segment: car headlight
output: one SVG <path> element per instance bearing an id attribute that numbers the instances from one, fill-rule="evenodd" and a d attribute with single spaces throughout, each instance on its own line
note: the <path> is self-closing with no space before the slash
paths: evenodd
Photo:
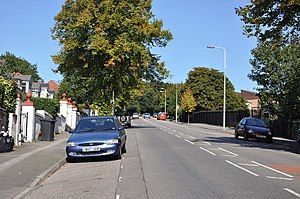
<path id="1" fill-rule="evenodd" d="M 74 142 L 67 142 L 67 146 L 73 146 L 71 147 L 78 145 Z"/>
<path id="2" fill-rule="evenodd" d="M 104 143 L 109 144 L 118 144 L 119 142 L 119 140 L 117 139 L 110 139 L 112 140 L 108 140 Z"/>
<path id="3" fill-rule="evenodd" d="M 252 129 L 249 129 L 248 132 L 249 133 L 253 134 L 254 133 Z"/>

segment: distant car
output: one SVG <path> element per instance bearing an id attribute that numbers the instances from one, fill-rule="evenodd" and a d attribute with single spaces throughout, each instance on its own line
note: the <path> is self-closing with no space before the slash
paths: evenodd
<path id="1" fill-rule="evenodd" d="M 77 125 L 74 131 L 70 131 L 71 134 L 67 142 L 66 150 L 67 156 L 67 161 L 70 162 L 80 158 L 87 157 L 94 157 L 110 155 L 117 159 L 121 159 L 121 155 L 126 152 L 126 133 L 123 127 L 119 121 L 115 116 L 99 116 L 95 117 L 85 117 L 80 120 Z"/>
<path id="2" fill-rule="evenodd" d="M 250 117 L 246 117 L 241 120 L 235 129 L 235 137 L 237 140 L 239 136 L 243 136 L 244 140 L 248 140 L 250 138 L 263 138 L 267 140 L 267 142 L 271 143 L 272 141 L 272 132 L 271 134 L 269 127 L 268 129 L 263 121 L 257 118 Z"/>
<path id="3" fill-rule="evenodd" d="M 150 113 L 144 113 L 144 116 L 142 116 L 146 119 L 150 119 L 151 116 Z"/>
<path id="4" fill-rule="evenodd" d="M 131 126 L 131 117 L 127 114 L 117 114 L 117 117 L 119 121 L 120 121 L 123 126 L 126 126 L 130 128 Z"/>
<path id="5" fill-rule="evenodd" d="M 132 119 L 138 119 L 139 118 L 139 114 L 137 113 L 133 113 Z"/>
<path id="6" fill-rule="evenodd" d="M 157 120 L 166 120 L 167 118 L 167 114 L 163 112 L 160 112 L 157 117 Z"/>

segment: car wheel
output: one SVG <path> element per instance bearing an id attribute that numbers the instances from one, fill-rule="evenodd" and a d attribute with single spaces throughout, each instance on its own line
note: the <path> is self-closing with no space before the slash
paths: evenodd
<path id="1" fill-rule="evenodd" d="M 235 139 L 238 139 L 239 135 L 235 132 L 235 136 L 234 134 Z"/>
<path id="2" fill-rule="evenodd" d="M 266 139 L 267 139 L 267 143 L 272 143 L 272 136 L 267 136 Z"/>
<path id="3" fill-rule="evenodd" d="M 126 153 L 127 151 L 125 142 L 121 150 L 122 153 Z"/>
<path id="4" fill-rule="evenodd" d="M 116 156 L 115 154 L 115 159 L 117 160 L 121 159 L 122 154 L 122 150 L 120 146 L 119 148 L 119 152 Z"/>
<path id="5" fill-rule="evenodd" d="M 245 131 L 244 133 L 243 137 L 244 135 L 244 139 L 246 142 L 249 138 L 247 133 Z"/>
<path id="6" fill-rule="evenodd" d="M 76 158 L 67 157 L 66 160 L 67 163 L 75 163 L 76 162 Z"/>

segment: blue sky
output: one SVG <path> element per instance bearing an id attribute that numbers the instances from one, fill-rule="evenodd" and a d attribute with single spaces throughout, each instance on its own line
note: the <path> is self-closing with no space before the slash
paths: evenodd
<path id="1" fill-rule="evenodd" d="M 187 79 L 187 74 L 193 67 L 200 66 L 211 67 L 223 71 L 223 51 L 219 49 L 207 49 L 207 45 L 214 45 L 226 48 L 227 52 L 227 67 L 226 74 L 235 87 L 236 91 L 243 89 L 248 90 L 253 90 L 256 86 L 255 82 L 250 81 L 246 75 L 250 73 L 251 67 L 249 60 L 251 57 L 250 50 L 255 47 L 256 43 L 254 38 L 248 38 L 242 34 L 242 28 L 243 24 L 240 19 L 235 13 L 234 8 L 249 2 L 248 0 L 188 0 L 184 1 L 174 0 L 153 0 L 153 12 L 157 18 L 163 20 L 165 29 L 169 29 L 172 33 L 174 38 L 165 49 L 155 49 L 155 52 L 161 55 L 172 75 L 173 78 L 166 80 L 170 82 L 183 82 Z M 1 9 L 0 16 L 1 31 L 0 32 L 0 55 L 8 51 L 26 59 L 31 63 L 38 65 L 38 70 L 41 77 L 46 81 L 51 79 L 56 80 L 62 80 L 61 76 L 52 72 L 52 69 L 56 67 L 51 58 L 52 55 L 59 51 L 58 43 L 52 39 L 50 30 L 53 26 L 54 22 L 53 18 L 60 11 L 63 0 L 28 0 L 24 1 L 16 0 L 1 0 L 0 5 Z"/>

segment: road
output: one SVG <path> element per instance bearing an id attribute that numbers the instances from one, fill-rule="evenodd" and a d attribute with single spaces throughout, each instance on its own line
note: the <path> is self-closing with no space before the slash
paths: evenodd
<path id="1" fill-rule="evenodd" d="M 67 163 L 24 198 L 95 198 L 116 199 L 149 198 L 153 199 L 174 198 L 231 198 L 272 198 L 285 199 L 300 198 L 300 155 L 295 153 L 276 149 L 273 145 L 264 142 L 237 140 L 231 135 L 193 126 L 154 120 L 137 119 L 132 121 L 134 127 L 127 130 L 127 152 L 121 160 L 100 159 L 83 161 L 75 163 Z"/>

